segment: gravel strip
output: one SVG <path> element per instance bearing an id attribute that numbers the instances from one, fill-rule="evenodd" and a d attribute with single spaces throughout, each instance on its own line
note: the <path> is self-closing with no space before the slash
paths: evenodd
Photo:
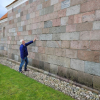
<path id="1" fill-rule="evenodd" d="M 81 88 L 77 86 L 72 84 L 73 83 L 70 83 L 63 81 L 60 80 L 51 76 L 47 75 L 43 73 L 38 72 L 30 69 L 30 71 L 25 71 L 27 72 L 23 71 L 22 75 L 23 74 L 39 82 L 55 89 L 56 90 L 63 92 L 63 93 L 68 95 L 77 100 L 100 100 L 100 95 L 92 92 L 84 88 Z M 19 67 L 19 65 L 13 62 L 13 64 L 11 61 L 4 59 L 0 59 L 0 63 L 9 67 L 17 71 L 18 71 Z"/>

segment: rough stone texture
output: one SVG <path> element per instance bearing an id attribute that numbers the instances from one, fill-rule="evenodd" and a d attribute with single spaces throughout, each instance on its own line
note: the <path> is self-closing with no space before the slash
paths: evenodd
<path id="1" fill-rule="evenodd" d="M 99 30 L 100 28 L 100 21 L 97 21 L 93 23 L 93 30 Z"/>
<path id="2" fill-rule="evenodd" d="M 53 5 L 59 2 L 57 1 L 59 0 L 51 0 L 51 5 Z"/>
<path id="3" fill-rule="evenodd" d="M 68 22 L 68 17 L 62 17 L 61 20 L 61 25 L 66 25 Z"/>
<path id="4" fill-rule="evenodd" d="M 85 72 L 91 74 L 100 76 L 100 70 L 99 72 L 100 68 L 100 63 L 97 63 L 85 61 L 85 69 L 84 67 Z M 95 66 L 95 67 L 94 68 L 94 66 Z"/>
<path id="5" fill-rule="evenodd" d="M 71 7 L 67 8 L 66 15 L 67 16 L 68 16 L 80 13 L 80 5 L 78 5 Z"/>
<path id="6" fill-rule="evenodd" d="M 48 21 L 44 22 L 44 28 L 47 28 L 52 27 L 52 21 Z"/>
<path id="7" fill-rule="evenodd" d="M 78 58 L 82 60 L 88 61 L 99 62 L 99 57 L 100 53 L 97 51 L 91 51 L 79 50 L 78 53 Z"/>
<path id="8" fill-rule="evenodd" d="M 73 49 L 89 49 L 89 41 L 71 41 L 71 43 L 70 48 Z M 92 44 L 91 47 L 93 46 Z"/>
<path id="9" fill-rule="evenodd" d="M 70 7 L 70 0 L 64 0 L 66 1 L 62 1 L 61 4 L 61 9 L 64 9 Z"/>
<path id="10" fill-rule="evenodd" d="M 77 50 L 66 49 L 66 57 L 71 58 L 77 58 Z"/>
<path id="11" fill-rule="evenodd" d="M 93 88 L 100 90 L 100 83 L 99 85 L 100 81 L 100 77 L 96 76 L 94 76 L 93 79 Z"/>
<path id="12" fill-rule="evenodd" d="M 71 68 L 77 70 L 84 72 L 84 61 L 75 59 L 71 59 Z"/>
<path id="13" fill-rule="evenodd" d="M 63 33 L 60 35 L 60 39 L 63 40 L 78 40 L 79 38 L 79 33 L 78 32 L 74 32 L 72 33 Z"/>
<path id="14" fill-rule="evenodd" d="M 43 34 L 39 36 L 39 39 L 42 40 L 52 40 L 52 34 Z"/>
<path id="15" fill-rule="evenodd" d="M 50 72 L 57 75 L 58 70 L 58 66 L 56 65 L 50 64 Z"/>
<path id="16" fill-rule="evenodd" d="M 87 23 L 78 24 L 76 28 L 76 31 L 88 31 L 92 30 L 93 26 L 93 23 L 91 22 Z"/>

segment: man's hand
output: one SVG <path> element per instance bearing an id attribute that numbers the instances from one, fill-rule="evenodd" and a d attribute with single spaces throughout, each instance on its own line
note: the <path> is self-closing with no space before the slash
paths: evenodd
<path id="1" fill-rule="evenodd" d="M 35 42 L 37 40 L 35 39 L 32 41 Z"/>

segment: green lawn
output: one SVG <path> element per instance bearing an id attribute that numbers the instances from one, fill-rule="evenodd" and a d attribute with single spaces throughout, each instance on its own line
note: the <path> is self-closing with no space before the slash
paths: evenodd
<path id="1" fill-rule="evenodd" d="M 10 69 L 10 68 L 0 64 L 0 100 L 75 100 L 70 97 L 60 92 L 55 90 L 40 83 L 20 73 L 15 71 L 16 70 Z"/>

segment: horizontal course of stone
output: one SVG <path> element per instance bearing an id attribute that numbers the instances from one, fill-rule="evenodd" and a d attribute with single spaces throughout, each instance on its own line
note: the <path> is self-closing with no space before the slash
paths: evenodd
<path id="1" fill-rule="evenodd" d="M 84 84 L 93 88 L 100 90 L 100 53 L 100 17 L 99 19 L 100 13 L 100 0 L 27 0 L 27 1 L 9 11 L 8 12 L 8 21 L 1 23 L 0 24 L 0 54 L 8 55 L 8 57 L 14 60 L 19 61 L 20 61 L 20 54 L 19 49 L 20 43 L 20 39 L 24 39 L 27 42 L 34 39 L 34 38 L 38 39 L 34 43 L 29 46 L 28 45 L 29 56 L 28 54 L 29 61 L 29 65 L 34 66 L 37 68 L 42 69 L 49 72 L 60 76 L 66 78 L 73 80 L 82 84 Z M 6 30 L 5 33 L 6 33 L 5 37 L 3 36 L 4 30 L 3 32 L 3 28 L 4 26 Z"/>
<path id="2" fill-rule="evenodd" d="M 80 87 L 76 85 L 75 85 L 73 81 L 69 81 L 67 82 L 60 79 L 56 78 L 52 76 L 49 76 L 46 72 L 44 73 L 43 74 L 42 69 L 40 72 L 37 68 L 37 71 L 35 70 L 30 69 L 30 71 L 26 71 L 26 72 L 24 71 L 21 73 L 37 81 L 50 87 L 56 90 L 63 92 L 63 93 L 68 95 L 72 97 L 73 98 L 75 98 L 75 100 L 100 100 L 100 96 L 98 92 L 99 91 L 93 90 L 96 92 L 93 92 L 85 88 L 87 87 L 83 86 L 85 87 Z M 14 61 L 7 58 L 5 58 L 1 57 L 0 59 L 0 63 L 9 67 L 17 71 L 18 71 L 19 67 L 19 63 Z"/>

